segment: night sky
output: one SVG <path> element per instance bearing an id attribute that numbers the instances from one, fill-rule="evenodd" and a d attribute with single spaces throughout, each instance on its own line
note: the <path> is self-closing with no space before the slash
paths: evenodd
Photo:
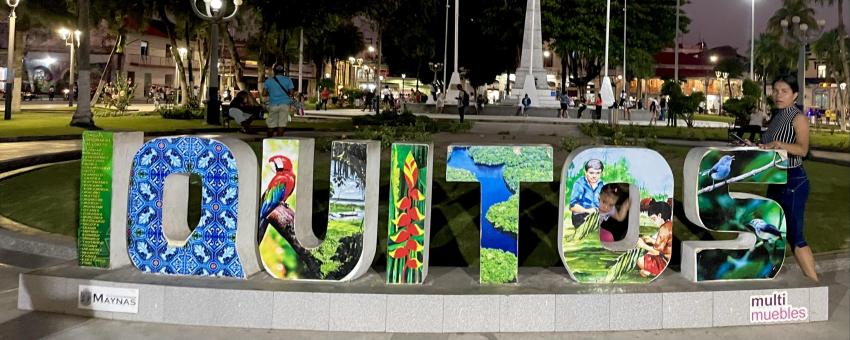
<path id="1" fill-rule="evenodd" d="M 743 55 L 748 53 L 749 49 L 751 9 L 750 0 L 692 0 L 690 4 L 684 6 L 684 10 L 691 19 L 690 32 L 684 35 L 683 44 L 688 45 L 695 45 L 702 37 L 709 47 L 728 45 L 738 48 L 738 52 Z M 756 37 L 765 30 L 768 20 L 782 4 L 782 0 L 756 0 L 755 25 Z M 816 18 L 826 20 L 825 30 L 833 29 L 838 25 L 837 4 L 830 7 L 819 7 L 815 4 Z M 845 27 L 850 26 L 850 0 L 844 0 Z"/>

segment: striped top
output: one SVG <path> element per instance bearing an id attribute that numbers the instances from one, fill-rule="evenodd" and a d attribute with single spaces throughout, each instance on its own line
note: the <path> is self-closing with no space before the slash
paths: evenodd
<path id="1" fill-rule="evenodd" d="M 783 109 L 774 111 L 767 130 L 764 134 L 761 143 L 766 144 L 775 141 L 791 144 L 796 143 L 796 132 L 793 125 L 793 121 L 796 116 L 803 114 L 796 105 Z M 795 155 L 789 154 L 789 168 L 795 168 L 802 165 L 802 157 Z"/>

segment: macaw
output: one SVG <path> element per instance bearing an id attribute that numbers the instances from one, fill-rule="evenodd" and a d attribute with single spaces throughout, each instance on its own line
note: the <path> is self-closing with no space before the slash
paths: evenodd
<path id="1" fill-rule="evenodd" d="M 269 220 L 269 216 L 276 207 L 283 205 L 292 194 L 295 188 L 296 179 L 291 160 L 284 156 L 277 155 L 270 158 L 268 162 L 273 163 L 276 173 L 269 183 L 267 189 L 263 192 L 259 217 L 261 222 L 259 226 L 258 243 L 263 239 Z"/>
<path id="2" fill-rule="evenodd" d="M 731 171 L 731 164 L 735 157 L 734 155 L 724 155 L 711 169 L 703 171 L 700 176 L 710 175 L 713 181 L 712 185 L 714 185 L 717 181 L 721 181 L 725 179 L 730 175 Z"/>

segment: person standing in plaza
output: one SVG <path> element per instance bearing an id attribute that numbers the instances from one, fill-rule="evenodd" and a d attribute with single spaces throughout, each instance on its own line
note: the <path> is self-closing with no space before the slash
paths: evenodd
<path id="1" fill-rule="evenodd" d="M 284 75 L 285 69 L 284 65 L 278 64 L 273 66 L 274 77 L 267 78 L 264 83 L 263 97 L 268 97 L 266 102 L 268 106 L 269 115 L 266 121 L 268 128 L 267 134 L 269 137 L 278 136 L 283 136 L 284 130 L 290 120 L 289 111 L 291 100 L 291 96 L 294 86 L 290 78 Z"/>
<path id="2" fill-rule="evenodd" d="M 330 98 L 330 92 L 327 87 L 324 87 L 321 92 L 320 97 L 321 95 L 321 105 L 325 109 L 323 110 L 327 111 L 327 108 L 328 102 Z M 321 107 L 319 108 L 321 111 Z"/>
<path id="3" fill-rule="evenodd" d="M 657 101 L 653 98 L 649 98 L 649 109 L 651 117 L 650 121 L 650 125 L 654 126 L 657 122 L 658 114 L 658 105 Z"/>
<path id="4" fill-rule="evenodd" d="M 568 118 L 568 112 L 570 99 L 566 91 L 563 91 L 559 96 L 560 107 L 559 112 L 559 118 Z"/>
<path id="5" fill-rule="evenodd" d="M 666 96 L 661 96 L 659 106 L 660 111 L 659 120 L 664 120 L 667 113 L 668 108 L 668 104 Z M 669 122 L 668 125 L 669 127 Z"/>
<path id="6" fill-rule="evenodd" d="M 438 93 L 437 96 L 436 103 L 436 107 L 437 113 L 444 113 L 445 99 L 444 93 Z"/>
<path id="7" fill-rule="evenodd" d="M 592 117 L 594 120 L 601 119 L 601 115 L 603 102 L 601 96 L 597 94 L 595 101 L 595 107 L 593 117 Z"/>
<path id="8" fill-rule="evenodd" d="M 796 75 L 782 75 L 773 82 L 773 98 L 775 105 L 767 131 L 763 135 L 762 142 L 759 146 L 763 149 L 776 150 L 785 150 L 788 154 L 787 182 L 783 184 L 770 184 L 767 191 L 767 197 L 779 203 L 782 207 L 786 216 L 787 234 L 788 241 L 804 275 L 818 283 L 815 260 L 812 251 L 805 239 L 803 231 L 805 207 L 809 196 L 810 186 L 806 172 L 803 166 L 803 159 L 809 152 L 809 124 L 806 116 L 795 104 L 799 91 Z M 748 146 L 752 144 L 747 141 Z"/>
<path id="9" fill-rule="evenodd" d="M 456 87 L 459 92 L 457 99 L 458 110 L 460 118 L 460 122 L 463 123 L 464 119 L 464 114 L 466 109 L 469 105 L 470 98 L 468 93 L 464 90 L 462 85 L 458 84 Z"/>

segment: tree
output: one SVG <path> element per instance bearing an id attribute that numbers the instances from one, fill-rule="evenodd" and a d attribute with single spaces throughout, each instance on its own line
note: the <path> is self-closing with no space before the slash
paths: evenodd
<path id="1" fill-rule="evenodd" d="M 749 79 L 745 79 L 742 86 L 743 97 L 739 98 L 728 99 L 724 104 L 725 111 L 732 113 L 739 119 L 744 120 L 748 120 L 751 114 L 757 110 L 761 96 L 761 92 L 757 83 Z"/>
<path id="2" fill-rule="evenodd" d="M 75 11 L 65 3 L 56 3 L 43 0 L 33 0 L 29 1 L 21 1 L 15 11 L 16 15 L 15 50 L 14 56 L 15 64 L 6 66 L 14 70 L 14 90 L 12 94 L 12 112 L 20 111 L 22 79 L 24 72 L 23 61 L 28 49 L 27 41 L 31 30 L 35 30 L 43 27 L 55 27 L 55 25 L 60 25 L 71 26 L 75 17 Z M 3 5 L 0 9 L 0 15 L 8 18 L 9 12 L 9 7 Z"/>
<path id="3" fill-rule="evenodd" d="M 680 85 L 676 81 L 671 79 L 666 81 L 662 86 L 661 91 L 663 95 L 669 96 L 668 105 L 668 113 L 672 115 L 679 115 L 685 118 L 687 126 L 690 128 L 694 126 L 694 121 L 695 113 L 698 109 L 700 103 L 705 101 L 705 95 L 701 92 L 695 92 L 688 96 L 683 93 Z"/>
<path id="4" fill-rule="evenodd" d="M 791 32 L 781 25 L 782 20 L 787 20 L 794 17 L 799 17 L 799 24 L 805 23 L 812 28 L 817 27 L 817 23 L 814 17 L 815 13 L 813 9 L 806 4 L 807 0 L 783 0 L 783 6 L 775 12 L 768 21 L 767 28 L 767 32 L 779 37 L 781 42 L 786 46 L 799 45 L 800 42 L 798 38 L 793 36 Z M 797 30 L 799 27 L 789 27 L 793 30 Z M 789 21 L 789 25 L 798 26 Z"/>
<path id="5" fill-rule="evenodd" d="M 80 43 L 77 61 L 78 77 L 78 89 L 77 108 L 70 122 L 70 126 L 82 127 L 88 129 L 96 128 L 93 117 L 90 105 L 91 94 L 90 81 L 90 21 L 89 12 L 90 8 L 90 4 L 89 0 L 77 0 L 77 16 L 78 14 L 77 28 L 84 33 L 80 37 Z"/>
<path id="6" fill-rule="evenodd" d="M 727 58 L 722 60 L 715 66 L 714 70 L 729 74 L 728 75 L 726 85 L 729 90 L 730 96 L 731 98 L 732 94 L 731 79 L 738 78 L 742 76 L 745 70 L 745 66 L 743 62 L 736 57 L 734 58 Z"/>
<path id="7" fill-rule="evenodd" d="M 759 75 L 762 81 L 764 96 L 767 96 L 767 83 L 781 74 L 786 73 L 790 70 L 794 69 L 797 62 L 797 52 L 795 48 L 786 46 L 781 43 L 779 36 L 769 33 L 762 33 L 755 42 L 754 60 L 755 68 Z"/>
<path id="8" fill-rule="evenodd" d="M 606 0 L 544 0 L 541 4 L 543 13 L 543 31 L 544 39 L 551 38 L 551 45 L 560 56 L 566 59 L 561 66 L 567 68 L 561 73 L 568 73 L 574 77 L 573 83 L 582 88 L 601 74 L 604 66 L 605 23 Z M 651 0 L 630 0 L 628 4 L 628 45 L 627 62 L 631 65 L 625 78 L 644 77 L 652 75 L 653 55 L 669 45 L 675 36 L 676 0 L 655 1 Z M 622 35 L 623 29 L 622 2 L 612 2 L 609 55 L 609 68 L 622 63 Z M 689 18 L 682 12 L 678 29 L 685 33 L 690 22 Z M 688 1 L 681 1 L 683 6 Z M 666 27 L 672 29 L 659 29 Z"/>

